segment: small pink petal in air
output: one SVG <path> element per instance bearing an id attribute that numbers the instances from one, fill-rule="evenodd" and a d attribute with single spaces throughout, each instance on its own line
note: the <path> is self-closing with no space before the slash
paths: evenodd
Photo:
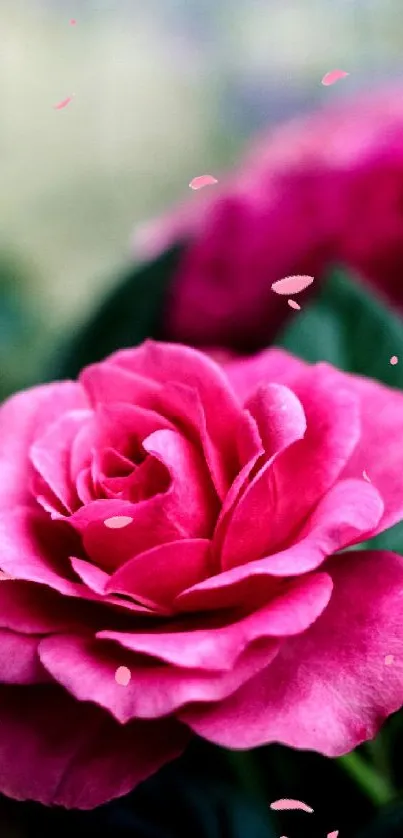
<path id="1" fill-rule="evenodd" d="M 339 80 L 349 75 L 349 73 L 342 70 L 338 70 L 336 69 L 325 74 L 321 81 L 322 85 L 329 86 L 335 83 Z"/>
<path id="2" fill-rule="evenodd" d="M 396 365 L 398 362 L 398 357 L 396 356 L 392 356 L 390 359 L 390 364 L 392 365 Z"/>
<path id="3" fill-rule="evenodd" d="M 131 672 L 126 666 L 121 666 L 116 669 L 115 675 L 115 679 L 118 684 L 122 686 L 127 686 L 131 679 Z"/>
<path id="4" fill-rule="evenodd" d="M 385 665 L 392 665 L 394 661 L 394 656 L 392 655 L 387 655 L 384 660 Z"/>
<path id="5" fill-rule="evenodd" d="M 372 482 L 371 481 L 365 470 L 362 473 L 363 478 L 368 482 Z"/>
<path id="6" fill-rule="evenodd" d="M 288 299 L 288 303 L 289 307 L 295 310 L 301 310 L 301 306 L 294 300 L 292 299 Z"/>
<path id="7" fill-rule="evenodd" d="M 111 529 L 120 529 L 125 527 L 129 525 L 133 520 L 130 516 L 116 516 L 104 520 L 104 525 Z"/>
<path id="8" fill-rule="evenodd" d="M 76 21 L 75 19 L 71 19 L 70 21 L 70 25 L 74 26 L 75 24 L 76 26 Z"/>
<path id="9" fill-rule="evenodd" d="M 327 838 L 338 838 L 339 832 L 338 830 L 332 832 L 327 834 Z"/>
<path id="10" fill-rule="evenodd" d="M 53 106 L 54 109 L 59 110 L 63 109 L 68 106 L 71 102 L 74 96 L 70 96 L 65 99 L 61 101 Z"/>
<path id="11" fill-rule="evenodd" d="M 209 185 L 212 185 L 218 183 L 218 180 L 211 175 L 201 175 L 203 176 L 198 176 L 192 179 L 193 180 L 189 183 L 189 187 L 194 190 L 197 190 Z"/>
<path id="12" fill-rule="evenodd" d="M 277 281 L 272 284 L 271 289 L 276 293 L 282 295 L 296 294 L 302 291 L 314 282 L 314 277 L 310 276 L 297 275 L 295 276 L 289 276 Z"/>
<path id="13" fill-rule="evenodd" d="M 270 808 L 276 810 L 302 810 L 309 813 L 313 813 L 314 810 L 302 801 L 291 799 L 280 799 L 270 804 Z"/>

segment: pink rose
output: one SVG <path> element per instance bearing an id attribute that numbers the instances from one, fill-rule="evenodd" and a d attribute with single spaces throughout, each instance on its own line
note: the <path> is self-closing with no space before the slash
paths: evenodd
<path id="1" fill-rule="evenodd" d="M 270 290 L 272 283 L 288 275 L 307 274 L 319 279 L 330 265 L 345 264 L 403 310 L 403 98 L 401 86 L 324 109 L 308 118 L 297 119 L 274 130 L 254 145 L 237 170 L 220 179 L 216 188 L 191 196 L 186 205 L 166 218 L 137 231 L 134 242 L 136 254 L 152 256 L 174 242 L 182 240 L 188 244 L 174 284 L 167 319 L 166 333 L 169 338 L 199 345 L 220 344 L 248 349 L 266 346 L 290 311 L 285 301 Z M 319 288 L 316 282 L 303 299 Z"/>
<path id="2" fill-rule="evenodd" d="M 77 383 L 65 382 L 34 388 L 10 398 L 0 410 L 1 679 L 0 700 L 0 790 L 12 797 L 87 809 L 125 793 L 183 750 L 192 732 L 229 748 L 251 748 L 271 741 L 334 755 L 343 754 L 374 735 L 385 718 L 403 704 L 402 557 L 389 552 L 346 550 L 402 519 L 403 395 L 372 381 L 350 376 L 323 364 L 311 367 L 276 349 L 222 368 L 206 355 L 185 347 L 148 342 L 138 348 L 121 351 L 83 371 Z M 114 677 L 119 667 L 130 669 L 131 679 L 125 687 Z"/>

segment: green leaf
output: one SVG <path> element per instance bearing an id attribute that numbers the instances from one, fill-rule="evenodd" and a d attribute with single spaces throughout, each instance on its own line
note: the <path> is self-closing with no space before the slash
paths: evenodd
<path id="1" fill-rule="evenodd" d="M 298 312 L 279 337 L 276 343 L 309 362 L 326 361 L 346 371 L 375 378 L 384 383 L 394 387 L 403 387 L 403 321 L 390 308 L 342 270 L 335 270 L 321 286 L 317 296 Z M 399 360 L 395 366 L 390 365 L 390 359 L 394 354 Z"/>
<path id="2" fill-rule="evenodd" d="M 78 330 L 66 347 L 62 345 L 47 371 L 46 379 L 75 378 L 86 365 L 99 361 L 114 351 L 125 347 L 137 345 L 150 337 L 157 339 L 163 339 L 164 312 L 171 282 L 177 268 L 182 250 L 181 247 L 176 247 L 162 255 L 159 259 L 141 266 L 132 268 L 119 280 L 91 319 Z"/>

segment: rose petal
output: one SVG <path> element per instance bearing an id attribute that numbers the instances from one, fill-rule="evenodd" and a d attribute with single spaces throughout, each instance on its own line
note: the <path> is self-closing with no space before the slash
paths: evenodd
<path id="1" fill-rule="evenodd" d="M 78 432 L 91 417 L 93 412 L 86 410 L 69 411 L 53 423 L 41 436 L 37 437 L 29 451 L 30 460 L 37 471 L 54 494 L 63 505 L 66 511 L 71 512 L 77 504 L 78 499 L 75 490 L 74 484 L 71 483 L 70 468 L 70 452 L 72 444 Z"/>
<path id="2" fill-rule="evenodd" d="M 320 566 L 326 557 L 339 550 L 361 540 L 375 529 L 383 513 L 383 504 L 379 494 L 373 486 L 363 481 L 345 480 L 339 482 L 326 494 L 302 529 L 295 543 L 281 551 L 261 559 L 238 566 L 207 579 L 184 592 L 177 598 L 176 607 L 186 610 L 207 610 L 238 605 L 246 600 L 252 603 L 254 595 L 263 587 L 270 590 L 273 584 L 273 577 L 295 576 L 306 573 Z"/>
<path id="3" fill-rule="evenodd" d="M 1 559 L 2 567 L 7 570 L 14 579 L 39 583 L 49 587 L 65 596 L 78 598 L 96 603 L 116 605 L 125 610 L 138 611 L 148 617 L 149 610 L 128 601 L 120 600 L 112 596 L 102 597 L 91 591 L 87 585 L 76 582 L 71 570 L 69 551 L 71 544 L 72 532 L 64 522 L 52 522 L 42 513 L 21 507 L 0 516 L 0 541 L 2 549 Z"/>
<path id="4" fill-rule="evenodd" d="M 305 276 L 298 275 L 294 276 L 290 276 L 274 282 L 271 287 L 274 292 L 281 295 L 286 295 L 299 293 L 314 282 L 314 277 L 310 276 Z"/>
<path id="5" fill-rule="evenodd" d="M 327 365 L 322 365 L 322 374 L 328 377 L 329 385 L 347 387 L 360 399 L 361 429 L 359 444 L 344 469 L 343 477 L 354 477 L 361 476 L 364 469 L 370 474 L 372 484 L 379 490 L 385 505 L 384 513 L 373 535 L 386 529 L 399 522 L 403 517 L 403 497 L 402 486 L 403 452 L 401 444 L 403 432 L 403 394 L 399 391 L 392 389 L 372 380 L 343 373 Z"/>
<path id="6" fill-rule="evenodd" d="M 338 476 L 355 446 L 359 435 L 359 421 L 357 401 L 353 394 L 336 387 L 331 388 L 317 375 L 313 376 L 309 370 L 298 382 L 297 394 L 301 399 L 306 415 L 306 430 L 305 434 L 305 417 L 301 420 L 302 408 L 297 414 L 295 405 L 300 404 L 295 396 L 284 398 L 284 419 L 274 408 L 280 436 L 284 432 L 284 451 L 272 461 L 263 466 L 240 499 L 229 522 L 221 553 L 221 560 L 223 569 L 254 560 L 269 553 L 273 553 L 294 538 L 296 532 L 313 507 Z"/>
<path id="7" fill-rule="evenodd" d="M 335 83 L 339 80 L 349 75 L 350 74 L 342 70 L 334 70 L 330 71 L 324 75 L 321 81 L 322 85 L 327 86 L 331 85 Z"/>
<path id="8" fill-rule="evenodd" d="M 175 598 L 180 592 L 206 578 L 210 567 L 210 542 L 206 540 L 187 540 L 183 540 L 160 545 L 144 553 L 140 554 L 120 567 L 109 580 L 106 586 L 106 593 L 121 593 L 151 600 L 164 606 L 170 606 Z"/>
<path id="9" fill-rule="evenodd" d="M 207 616 L 194 625 L 193 631 L 178 623 L 176 630 L 160 630 L 156 632 L 125 632 L 103 631 L 96 634 L 100 639 L 114 640 L 126 649 L 160 658 L 165 661 L 181 668 L 201 668 L 211 670 L 227 670 L 231 668 L 241 653 L 253 642 L 262 638 L 283 637 L 300 631 L 318 617 L 329 600 L 331 589 L 331 583 L 327 574 L 314 574 L 307 578 L 290 582 L 288 588 L 270 602 L 253 613 L 234 622 L 227 622 L 221 625 Z"/>
<path id="10" fill-rule="evenodd" d="M 269 458 L 249 484 L 234 509 L 223 532 L 223 517 L 217 527 L 214 545 L 216 551 L 221 541 L 220 555 L 221 567 L 225 570 L 242 563 L 248 562 L 265 555 L 270 539 L 269 527 L 276 496 L 273 492 L 273 464 L 277 456 L 289 446 L 302 439 L 306 431 L 306 421 L 302 405 L 291 391 L 279 385 L 266 385 L 259 388 L 246 404 L 257 423 L 262 441 Z"/>
<path id="11" fill-rule="evenodd" d="M 76 630 L 84 630 L 93 624 L 88 604 L 67 598 L 45 586 L 33 583 L 12 580 L 3 582 L 0 586 L 0 626 L 24 634 L 47 634 L 57 632 L 65 632 Z M 97 615 L 99 624 L 99 613 Z"/>
<path id="12" fill-rule="evenodd" d="M 0 408 L 0 508 L 12 508 L 18 503 L 27 503 L 30 499 L 29 491 L 31 470 L 28 457 L 29 449 L 35 438 L 43 434 L 51 424 L 68 410 L 80 409 L 88 407 L 86 396 L 80 385 L 69 382 L 63 382 L 32 388 L 9 398 Z"/>
<path id="13" fill-rule="evenodd" d="M 280 799 L 275 801 L 270 804 L 270 808 L 274 810 L 301 810 L 312 814 L 314 810 L 309 806 L 303 802 L 298 800 L 292 799 Z"/>
<path id="14" fill-rule="evenodd" d="M 110 356 L 108 362 L 165 385 L 169 383 L 184 384 L 198 392 L 205 413 L 207 431 L 213 443 L 217 447 L 224 459 L 233 456 L 233 440 L 228 432 L 228 428 L 236 427 L 241 415 L 239 404 L 229 384 L 226 376 L 219 366 L 206 355 L 191 348 L 179 345 L 147 341 L 136 349 L 122 350 Z M 168 390 L 164 388 L 160 395 L 162 412 L 167 415 L 164 410 L 164 395 Z M 216 410 L 220 403 L 220 411 Z"/>
<path id="15" fill-rule="evenodd" d="M 199 706 L 182 711 L 181 717 L 198 734 L 225 747 L 234 748 L 251 748 L 274 741 L 293 747 L 318 751 L 332 757 L 347 753 L 366 740 L 373 739 L 386 717 L 400 708 L 403 702 L 403 642 L 401 628 L 401 616 L 403 584 L 403 558 L 392 553 L 372 551 L 357 551 L 335 557 L 328 565 L 335 587 L 329 606 L 309 629 L 298 637 L 289 640 L 269 667 L 220 704 L 208 709 Z M 395 654 L 396 664 L 385 670 L 384 659 L 386 652 Z"/>
<path id="16" fill-rule="evenodd" d="M 143 444 L 144 449 L 164 463 L 171 475 L 171 484 L 167 491 L 135 504 L 121 500 L 98 500 L 78 510 L 69 518 L 69 522 L 81 533 L 86 551 L 94 562 L 107 570 L 114 569 L 138 554 L 158 545 L 184 538 L 204 538 L 211 534 L 217 510 L 217 502 L 208 479 L 204 463 L 195 447 L 179 434 L 167 430 L 154 432 Z M 120 530 L 106 528 L 104 523 L 109 517 L 132 517 L 132 523 Z"/>
<path id="17" fill-rule="evenodd" d="M 121 529 L 129 525 L 134 520 L 129 516 L 115 516 L 105 520 L 104 523 L 109 529 Z"/>
<path id="18" fill-rule="evenodd" d="M 0 684 L 16 684 L 25 685 L 45 683 L 49 682 L 50 678 L 40 661 L 38 654 L 39 638 L 31 637 L 2 629 L 0 633 Z"/>
<path id="19" fill-rule="evenodd" d="M 233 359 L 223 364 L 223 370 L 243 404 L 261 383 L 276 383 L 284 385 L 292 389 L 293 383 L 310 367 L 306 363 L 282 350 L 274 348 L 259 353 L 251 358 Z"/>
<path id="20" fill-rule="evenodd" d="M 266 666 L 276 655 L 279 643 L 269 640 L 253 644 L 240 656 L 234 668 L 224 672 L 206 672 L 195 668 L 184 670 L 162 665 L 158 662 L 144 664 L 138 657 L 122 651 L 116 643 L 112 652 L 110 643 L 106 645 L 100 641 L 95 642 L 85 637 L 59 636 L 44 639 L 40 645 L 41 661 L 54 678 L 81 702 L 94 702 L 110 712 L 120 722 L 124 724 L 135 718 L 149 719 L 168 715 L 190 701 L 214 701 L 228 695 Z M 125 679 L 125 690 L 120 689 L 116 682 L 116 669 L 122 669 L 130 671 L 130 680 Z M 119 665 L 124 661 L 129 666 Z"/>
<path id="21" fill-rule="evenodd" d="M 194 190 L 197 190 L 206 186 L 211 185 L 218 183 L 217 179 L 210 175 L 202 175 L 194 178 L 192 180 L 189 184 L 189 187 Z"/>
<path id="22" fill-rule="evenodd" d="M 138 784 L 182 752 L 190 736 L 182 725 L 171 719 L 163 719 L 150 722 L 134 722 L 124 726 L 118 724 L 105 712 L 93 706 L 76 702 L 57 687 L 36 687 L 32 688 L 4 687 L 0 690 L 0 716 L 3 722 L 0 729 L 0 790 L 8 796 L 20 800 L 34 800 L 46 805 L 55 805 L 79 809 L 91 809 L 129 792 Z"/>
<path id="23" fill-rule="evenodd" d="M 63 100 L 53 106 L 54 109 L 59 110 L 66 108 L 71 102 L 73 98 L 73 96 L 69 96 Z"/>

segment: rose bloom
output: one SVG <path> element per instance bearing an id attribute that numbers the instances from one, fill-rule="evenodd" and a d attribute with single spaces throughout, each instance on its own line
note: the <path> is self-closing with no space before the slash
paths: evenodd
<path id="1" fill-rule="evenodd" d="M 134 239 L 134 253 L 144 257 L 153 256 L 175 241 L 184 241 L 186 248 L 173 287 L 166 319 L 166 337 L 203 346 L 216 344 L 249 350 L 266 346 L 286 317 L 292 316 L 286 302 L 271 290 L 272 283 L 288 275 L 309 274 L 320 280 L 330 266 L 343 263 L 387 299 L 403 307 L 403 90 L 399 85 L 337 106 L 328 107 L 307 118 L 297 119 L 272 131 L 253 146 L 237 170 L 219 179 L 219 184 L 195 195 L 179 210 L 138 230 Z M 319 289 L 317 281 L 304 298 Z"/>
<path id="2" fill-rule="evenodd" d="M 347 549 L 395 524 L 403 515 L 403 395 L 371 380 L 348 375 L 322 363 L 312 367 L 274 348 L 249 359 L 219 364 L 205 354 L 183 346 L 147 342 L 84 369 L 77 382 L 59 382 L 27 390 L 8 399 L 0 409 L 0 535 L 2 580 L 0 586 L 0 790 L 11 797 L 88 809 L 127 792 L 183 750 L 193 732 L 230 749 L 246 749 L 274 741 L 335 757 L 374 736 L 385 718 L 403 704 L 403 558 L 391 552 Z M 131 670 L 124 687 L 115 677 L 120 666 Z"/>

